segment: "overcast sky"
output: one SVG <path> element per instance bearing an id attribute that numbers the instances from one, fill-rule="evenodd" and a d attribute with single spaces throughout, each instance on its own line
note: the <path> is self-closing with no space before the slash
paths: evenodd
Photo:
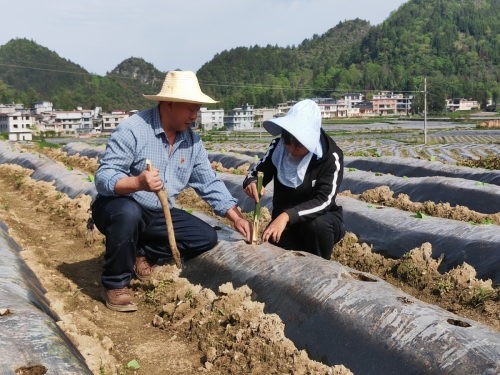
<path id="1" fill-rule="evenodd" d="M 140 1 L 126 0 L 49 0 L 44 2 L 32 0 L 20 0 L 10 3 L 12 7 L 1 19 L 0 46 L 15 38 L 28 38 L 58 53 L 62 57 L 69 59 L 91 72 L 103 75 L 131 56 L 143 58 L 162 71 L 176 69 L 197 71 L 203 64 L 211 60 L 216 53 L 240 46 L 276 44 L 280 46 L 297 45 L 314 34 L 322 34 L 342 21 L 360 18 L 368 21 L 374 26 L 384 20 L 406 0 L 385 0 L 381 1 L 365 0 L 350 1 L 338 0 L 182 0 L 144 0 Z"/>

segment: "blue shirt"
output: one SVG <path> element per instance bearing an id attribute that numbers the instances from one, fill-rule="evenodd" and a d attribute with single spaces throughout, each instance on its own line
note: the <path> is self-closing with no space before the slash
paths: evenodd
<path id="1" fill-rule="evenodd" d="M 162 181 L 167 190 L 170 208 L 174 206 L 176 196 L 188 186 L 192 187 L 202 199 L 212 206 L 216 214 L 224 216 L 227 210 L 237 205 L 237 200 L 233 198 L 223 183 L 217 176 L 216 172 L 212 170 L 207 153 L 198 134 L 189 129 L 183 132 L 178 132 L 169 157 L 169 142 L 163 129 L 160 119 L 158 105 L 139 113 L 122 122 L 112 133 L 104 155 L 100 161 L 100 165 L 95 177 L 96 190 L 103 196 L 115 196 L 114 187 L 119 180 L 128 176 L 137 176 L 146 169 L 146 159 L 151 160 L 153 167 L 159 169 L 159 174 Z M 161 204 L 155 192 L 139 191 L 128 195 L 133 197 L 142 207 L 153 210 L 162 210 Z"/>

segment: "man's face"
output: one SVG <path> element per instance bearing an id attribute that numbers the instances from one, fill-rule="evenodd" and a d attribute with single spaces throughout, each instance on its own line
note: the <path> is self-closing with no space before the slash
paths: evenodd
<path id="1" fill-rule="evenodd" d="M 165 102 L 161 104 L 168 107 L 166 108 L 169 120 L 168 123 L 170 129 L 180 132 L 187 130 L 192 122 L 197 118 L 197 112 L 201 109 L 201 104 L 178 102 Z"/>

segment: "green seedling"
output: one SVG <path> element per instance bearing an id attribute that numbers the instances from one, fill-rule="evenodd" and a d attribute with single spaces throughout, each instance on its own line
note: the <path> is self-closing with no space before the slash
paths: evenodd
<path id="1" fill-rule="evenodd" d="M 63 197 L 63 193 L 59 192 L 58 193 L 55 198 L 57 200 Z"/>
<path id="2" fill-rule="evenodd" d="M 222 309 L 218 309 L 220 310 L 218 311 L 220 315 L 225 316 L 226 315 L 224 311 Z"/>
<path id="3" fill-rule="evenodd" d="M 45 160 L 45 164 L 48 164 L 49 163 L 48 159 L 46 162 Z"/>
<path id="4" fill-rule="evenodd" d="M 490 218 L 487 218 L 482 220 L 478 223 L 481 225 L 489 225 L 494 224 L 494 220 L 493 222 Z"/>
<path id="5" fill-rule="evenodd" d="M 436 161 L 436 157 L 435 156 L 431 156 L 430 159 L 427 159 L 432 162 Z"/>
<path id="6" fill-rule="evenodd" d="M 382 174 L 380 173 L 375 173 L 375 176 L 382 176 Z"/>
<path id="7" fill-rule="evenodd" d="M 258 155 L 254 155 L 254 159 L 257 160 L 259 159 L 259 156 Z"/>
<path id="8" fill-rule="evenodd" d="M 193 209 L 187 209 L 186 212 L 190 214 L 194 213 L 193 212 Z"/>
<path id="9" fill-rule="evenodd" d="M 408 179 L 408 177 L 407 176 L 403 176 L 403 179 Z"/>
<path id="10" fill-rule="evenodd" d="M 220 149 L 220 150 L 221 153 L 225 153 L 226 152 L 225 149 Z"/>
<path id="11" fill-rule="evenodd" d="M 41 160 L 43 158 L 41 154 L 38 154 L 38 156 Z"/>
<path id="12" fill-rule="evenodd" d="M 417 215 L 412 215 L 412 217 L 413 217 L 421 219 L 427 219 L 430 217 L 425 215 L 420 211 L 422 210 L 418 210 L 416 214 Z"/>
<path id="13" fill-rule="evenodd" d="M 369 205 L 366 207 L 373 209 L 377 209 L 377 207 L 373 205 Z"/>
<path id="14" fill-rule="evenodd" d="M 137 360 L 133 359 L 135 360 L 130 361 L 126 366 L 126 368 L 131 368 L 136 369 L 136 370 L 140 368 L 139 364 L 138 364 Z"/>
<path id="15" fill-rule="evenodd" d="M 92 174 L 88 174 L 87 178 L 83 179 L 83 180 L 91 182 L 94 182 L 94 176 Z"/>
<path id="16" fill-rule="evenodd" d="M 12 152 L 15 152 L 17 150 L 14 148 L 12 148 Z"/>
<path id="17" fill-rule="evenodd" d="M 7 203 L 6 205 L 3 206 L 4 210 L 8 211 L 10 207 Z"/>
<path id="18" fill-rule="evenodd" d="M 478 225 L 473 221 L 468 221 L 469 224 L 474 225 Z"/>
<path id="19" fill-rule="evenodd" d="M 72 296 L 73 298 L 77 296 L 76 295 L 84 288 L 80 288 L 78 289 L 74 292 Z"/>
<path id="20" fill-rule="evenodd" d="M 489 183 L 481 182 L 476 182 L 476 184 L 474 185 L 481 186 L 489 186 Z"/>
<path id="21" fill-rule="evenodd" d="M 192 297 L 192 290 L 188 290 L 185 294 L 185 296 L 186 300 L 190 300 Z"/>
<path id="22" fill-rule="evenodd" d="M 72 171 L 74 169 L 71 167 L 67 167 L 67 168 L 68 171 Z"/>
<path id="23" fill-rule="evenodd" d="M 241 154 L 239 153 L 234 153 L 234 155 L 239 156 Z"/>
<path id="24" fill-rule="evenodd" d="M 485 288 L 481 288 L 480 290 L 472 295 L 471 302 L 474 308 L 484 305 L 484 302 L 491 297 L 494 293 L 492 290 L 486 290 Z"/>
<path id="25" fill-rule="evenodd" d="M 351 172 L 355 171 L 355 168 L 349 168 L 349 172 Z"/>
<path id="26" fill-rule="evenodd" d="M 34 155 L 36 155 L 36 152 L 31 153 Z"/>

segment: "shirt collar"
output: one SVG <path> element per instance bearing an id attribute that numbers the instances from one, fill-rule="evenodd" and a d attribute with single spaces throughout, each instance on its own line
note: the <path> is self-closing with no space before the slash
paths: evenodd
<path id="1" fill-rule="evenodd" d="M 159 113 L 159 105 L 157 105 L 157 106 L 153 108 L 153 111 L 152 126 L 156 136 L 158 136 L 163 133 L 166 137 L 166 135 L 163 129 Z M 185 134 L 188 130 L 185 131 L 177 133 L 175 143 L 177 143 L 185 140 L 186 138 L 186 134 Z"/>

